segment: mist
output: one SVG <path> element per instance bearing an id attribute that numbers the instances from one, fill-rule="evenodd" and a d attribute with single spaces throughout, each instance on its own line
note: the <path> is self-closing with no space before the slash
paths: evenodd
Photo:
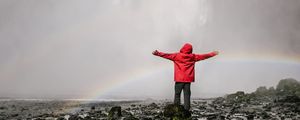
<path id="1" fill-rule="evenodd" d="M 296 0 L 275 1 L 271 0 L 253 0 L 249 1 L 229 0 L 224 1 L 208 0 L 153 0 L 149 1 L 143 0 L 96 0 L 82 1 L 78 0 L 70 1 L 66 0 L 60 1 L 42 0 L 0 0 L 0 97 L 40 98 L 89 98 L 91 94 L 98 98 L 173 98 L 174 81 L 173 76 L 173 62 L 154 56 L 150 53 L 155 49 L 169 53 L 178 52 L 184 43 L 192 43 L 194 48 L 194 53 L 205 53 L 215 50 L 221 51 L 219 56 L 197 63 L 196 68 L 196 79 L 192 86 L 192 97 L 209 97 L 242 90 L 248 92 L 254 91 L 258 86 L 275 86 L 281 78 L 294 78 L 300 81 L 300 1 Z"/>

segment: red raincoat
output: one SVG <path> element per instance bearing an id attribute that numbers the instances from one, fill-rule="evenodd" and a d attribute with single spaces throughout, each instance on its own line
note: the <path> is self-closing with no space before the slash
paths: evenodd
<path id="1" fill-rule="evenodd" d="M 191 44 L 186 43 L 182 48 L 181 48 L 179 53 L 165 53 L 157 51 L 153 53 L 154 55 L 162 57 L 173 61 L 174 63 L 174 80 L 177 82 L 194 82 L 195 77 L 194 76 L 194 70 L 195 62 L 209 58 L 215 56 L 216 54 L 217 53 L 213 52 L 206 54 L 193 54 L 192 51 L 193 49 Z"/>

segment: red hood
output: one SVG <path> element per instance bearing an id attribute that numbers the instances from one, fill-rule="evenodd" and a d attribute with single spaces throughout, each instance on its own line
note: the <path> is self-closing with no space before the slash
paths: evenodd
<path id="1" fill-rule="evenodd" d="M 188 43 L 184 44 L 184 46 L 180 49 L 180 53 L 191 54 L 193 50 L 192 45 Z"/>

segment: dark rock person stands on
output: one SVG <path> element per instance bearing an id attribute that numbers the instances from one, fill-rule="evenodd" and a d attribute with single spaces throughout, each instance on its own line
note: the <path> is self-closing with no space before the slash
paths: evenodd
<path id="1" fill-rule="evenodd" d="M 175 87 L 175 91 L 174 104 L 180 104 L 180 98 L 181 92 L 183 89 L 184 95 L 184 106 L 186 110 L 190 110 L 190 98 L 191 94 L 190 87 L 191 82 L 194 82 L 194 71 L 195 63 L 201 60 L 202 60 L 218 55 L 219 51 L 215 51 L 205 54 L 194 54 L 192 53 L 193 49 L 192 45 L 188 43 L 186 43 L 180 50 L 180 52 L 176 53 L 168 53 L 160 52 L 157 50 L 153 51 L 153 55 L 159 56 L 170 60 L 174 62 L 174 75 Z"/>

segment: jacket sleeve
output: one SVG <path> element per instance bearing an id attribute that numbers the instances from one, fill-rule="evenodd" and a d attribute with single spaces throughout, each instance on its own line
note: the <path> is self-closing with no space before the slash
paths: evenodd
<path id="1" fill-rule="evenodd" d="M 174 61 L 175 59 L 176 53 L 165 53 L 157 51 L 157 52 L 154 53 L 154 55 L 159 56 L 163 58 L 168 59 Z"/>
<path id="2" fill-rule="evenodd" d="M 203 60 L 214 56 L 217 54 L 214 52 L 209 52 L 211 53 L 203 54 L 195 54 L 194 60 L 197 62 L 198 61 Z"/>

